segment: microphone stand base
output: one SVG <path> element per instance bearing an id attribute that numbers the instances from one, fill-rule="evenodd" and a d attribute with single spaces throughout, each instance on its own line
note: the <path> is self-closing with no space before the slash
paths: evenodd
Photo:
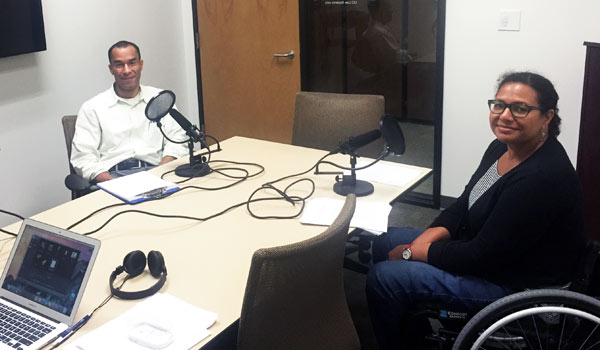
<path id="1" fill-rule="evenodd" d="M 350 185 L 343 182 L 343 181 L 335 183 L 333 187 L 334 192 L 340 195 L 345 196 L 353 192 L 357 197 L 365 196 L 370 194 L 374 192 L 374 188 L 372 184 L 368 182 L 360 180 L 356 180 L 355 184 Z"/>
<path id="2" fill-rule="evenodd" d="M 206 175 L 212 172 L 212 170 L 207 163 L 196 163 L 194 164 L 184 164 L 179 166 L 175 169 L 175 173 L 177 176 L 190 178 L 195 177 L 201 177 Z"/>

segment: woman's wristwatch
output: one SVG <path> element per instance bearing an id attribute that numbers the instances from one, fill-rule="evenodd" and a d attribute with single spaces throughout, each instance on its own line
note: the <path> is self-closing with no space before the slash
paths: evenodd
<path id="1" fill-rule="evenodd" d="M 412 244 L 407 244 L 409 245 L 406 245 L 402 252 L 402 259 L 405 260 L 410 260 L 412 256 L 411 245 Z"/>

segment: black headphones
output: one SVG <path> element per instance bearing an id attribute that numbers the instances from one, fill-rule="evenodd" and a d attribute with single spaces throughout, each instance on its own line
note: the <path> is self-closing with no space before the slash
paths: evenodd
<path id="1" fill-rule="evenodd" d="M 142 251 L 136 250 L 127 254 L 123 260 L 123 265 L 116 268 L 111 274 L 109 280 L 111 294 L 121 299 L 132 300 L 145 298 L 159 291 L 166 281 L 167 271 L 163 256 L 159 251 L 149 251 L 147 260 L 149 269 L 152 276 L 160 279 L 151 287 L 144 290 L 131 292 L 123 291 L 114 287 L 114 282 L 117 276 L 124 271 L 129 275 L 129 278 L 138 276 L 145 270 L 146 264 L 146 256 Z"/>

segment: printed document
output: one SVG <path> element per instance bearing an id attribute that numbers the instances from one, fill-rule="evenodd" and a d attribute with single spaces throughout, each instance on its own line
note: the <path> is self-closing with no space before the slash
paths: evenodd
<path id="1" fill-rule="evenodd" d="M 177 350 L 189 349 L 206 337 L 210 334 L 209 327 L 213 325 L 217 317 L 216 313 L 207 311 L 190 304 L 172 295 L 165 293 L 158 293 L 139 303 L 130 310 L 83 336 L 67 346 L 66 350 L 104 350 L 108 349 L 131 350 L 146 350 L 150 349 Z"/>

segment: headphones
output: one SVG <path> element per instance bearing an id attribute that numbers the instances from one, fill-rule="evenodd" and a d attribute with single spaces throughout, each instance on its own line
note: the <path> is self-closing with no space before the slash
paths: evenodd
<path id="1" fill-rule="evenodd" d="M 109 280 L 111 294 L 121 299 L 130 300 L 141 299 L 149 296 L 159 291 L 166 281 L 167 271 L 163 256 L 159 251 L 149 251 L 147 260 L 149 269 L 152 276 L 159 279 L 152 287 L 144 290 L 131 292 L 123 291 L 114 287 L 114 281 L 118 275 L 125 271 L 128 275 L 128 278 L 139 276 L 145 270 L 146 264 L 146 257 L 144 253 L 138 249 L 129 253 L 124 257 L 122 266 L 118 266 L 111 274 Z"/>

